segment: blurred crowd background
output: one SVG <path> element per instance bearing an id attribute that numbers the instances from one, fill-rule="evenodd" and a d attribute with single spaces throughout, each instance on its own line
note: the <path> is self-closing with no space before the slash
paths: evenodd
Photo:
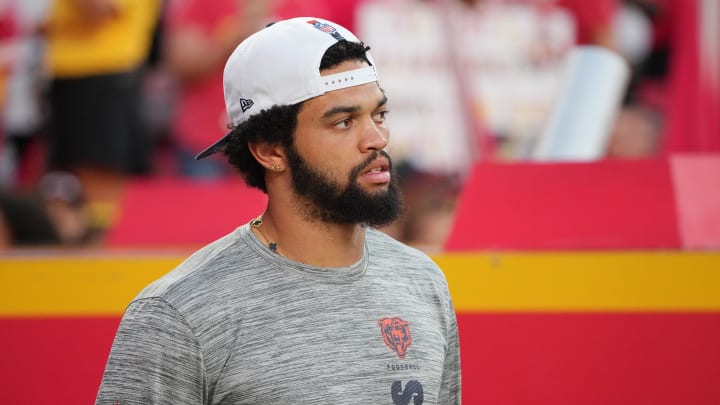
<path id="1" fill-rule="evenodd" d="M 225 60 L 241 40 L 273 20 L 306 15 L 326 18 L 348 27 L 370 46 L 391 106 L 391 149 L 405 195 L 407 211 L 404 217 L 384 230 L 397 238 L 430 252 L 440 249 L 450 227 L 458 194 L 474 162 L 530 162 L 561 94 L 569 54 L 579 46 L 601 47 L 622 57 L 630 72 L 597 159 L 654 159 L 674 153 L 720 152 L 720 3 L 715 0 L 225 0 L 0 0 L 0 247 L 42 245 L 97 246 L 117 219 L 123 188 L 133 179 L 177 178 L 207 181 L 237 176 L 221 158 L 194 161 L 193 156 L 228 131 L 222 93 L 222 71 Z"/>

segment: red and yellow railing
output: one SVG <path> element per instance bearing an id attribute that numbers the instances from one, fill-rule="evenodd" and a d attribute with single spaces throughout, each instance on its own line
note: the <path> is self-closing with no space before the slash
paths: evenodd
<path id="1" fill-rule="evenodd" d="M 600 404 L 709 404 L 720 398 L 720 260 L 720 252 L 635 251 L 631 252 L 540 252 L 444 254 L 433 257 L 446 273 L 457 311 L 461 335 L 465 403 Z M 186 255 L 176 254 L 154 256 L 116 253 L 66 256 L 0 258 L 0 346 L 3 350 L 0 377 L 6 386 L 0 395 L 1 403 L 92 403 L 117 323 L 126 304 L 144 286 L 179 263 Z"/>

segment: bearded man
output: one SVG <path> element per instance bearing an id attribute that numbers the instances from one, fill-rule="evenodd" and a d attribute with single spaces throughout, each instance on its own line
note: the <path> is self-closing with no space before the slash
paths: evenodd
<path id="1" fill-rule="evenodd" d="M 444 274 L 427 256 L 373 228 L 393 221 L 401 212 L 401 201 L 387 148 L 390 133 L 387 126 L 388 100 L 380 86 L 369 49 L 344 27 L 318 18 L 298 18 L 276 22 L 244 40 L 229 58 L 224 73 L 224 95 L 233 130 L 197 156 L 201 158 L 217 152 L 224 153 L 249 185 L 267 193 L 267 208 L 258 218 L 196 252 L 175 269 L 143 290 L 130 304 L 117 331 L 96 403 L 289 404 L 457 404 L 461 403 L 459 342 L 455 315 Z"/>

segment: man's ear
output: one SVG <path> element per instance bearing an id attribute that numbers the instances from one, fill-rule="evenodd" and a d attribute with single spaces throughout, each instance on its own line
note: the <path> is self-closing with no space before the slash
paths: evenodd
<path id="1" fill-rule="evenodd" d="M 269 171 L 278 172 L 284 171 L 287 167 L 284 149 L 281 145 L 262 142 L 256 143 L 249 143 L 248 148 L 257 161 Z"/>

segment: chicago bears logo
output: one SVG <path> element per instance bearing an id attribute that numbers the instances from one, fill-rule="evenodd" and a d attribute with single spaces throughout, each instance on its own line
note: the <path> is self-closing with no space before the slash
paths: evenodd
<path id="1" fill-rule="evenodd" d="M 406 321 L 398 317 L 386 317 L 377 321 L 377 323 L 380 328 L 383 339 L 386 345 L 392 349 L 397 354 L 400 359 L 404 359 L 407 353 L 408 348 L 412 342 L 408 321 Z"/>

